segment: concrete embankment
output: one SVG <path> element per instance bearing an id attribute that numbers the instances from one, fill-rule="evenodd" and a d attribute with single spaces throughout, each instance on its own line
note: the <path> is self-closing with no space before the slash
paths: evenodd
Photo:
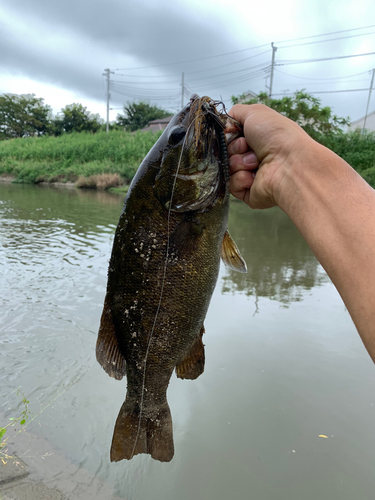
<path id="1" fill-rule="evenodd" d="M 35 481 L 30 478 L 30 470 L 27 464 L 14 454 L 13 456 L 6 459 L 0 465 L 0 500 L 67 500 L 67 497 L 54 488 L 47 487 L 42 481 Z"/>
<path id="2" fill-rule="evenodd" d="M 115 494 L 113 486 L 105 482 L 94 473 L 77 464 L 75 464 L 59 450 L 53 448 L 48 440 L 27 430 L 15 433 L 15 438 L 9 441 L 9 445 L 1 449 L 0 458 L 0 500 L 122 500 Z M 100 463 L 103 457 L 98 455 L 96 462 Z M 5 420 L 0 412 L 0 422 Z M 106 449 L 102 455 L 105 456 Z"/>

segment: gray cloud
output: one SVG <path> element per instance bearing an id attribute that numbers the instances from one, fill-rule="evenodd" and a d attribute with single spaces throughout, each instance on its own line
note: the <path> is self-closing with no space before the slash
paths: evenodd
<path id="1" fill-rule="evenodd" d="M 0 44 L 2 51 L 0 66 L 5 73 L 18 74 L 40 81 L 50 83 L 96 100 L 105 100 L 102 74 L 104 67 L 121 68 L 151 66 L 155 69 L 133 72 L 123 70 L 124 74 L 139 73 L 144 78 L 112 77 L 127 83 L 128 89 L 121 87 L 126 95 L 115 94 L 120 87 L 114 87 L 112 92 L 112 106 L 118 106 L 138 94 L 147 96 L 148 89 L 151 100 L 156 100 L 162 90 L 175 96 L 180 90 L 181 71 L 185 72 L 186 82 L 193 92 L 207 93 L 217 100 L 221 95 L 228 104 L 230 95 L 238 94 L 250 89 L 256 92 L 265 89 L 265 73 L 262 69 L 270 65 L 271 51 L 268 45 L 268 52 L 253 59 L 237 62 L 258 53 L 249 51 L 227 57 L 167 66 L 161 65 L 239 50 L 245 48 L 236 39 L 229 23 L 225 22 L 219 9 L 206 16 L 199 15 L 181 2 L 172 2 L 165 0 L 154 2 L 144 0 L 135 2 L 115 0 L 102 1 L 70 0 L 63 2 L 52 2 L 48 0 L 18 0 L 16 4 L 13 0 L 3 0 L 2 4 L 14 17 L 14 23 L 2 24 L 0 32 Z M 351 114 L 354 119 L 363 114 L 361 108 L 364 94 L 331 94 L 320 96 L 324 104 L 332 105 L 339 115 Z M 338 55 L 351 52 L 350 41 L 339 41 L 327 49 L 323 46 L 305 46 L 295 50 L 277 52 L 277 59 L 314 57 L 318 54 Z M 309 77 L 336 77 L 338 65 L 332 63 L 317 70 L 308 65 L 279 67 L 286 73 Z M 274 90 L 279 92 L 312 87 L 303 79 L 298 80 L 281 73 L 275 73 Z M 337 8 L 332 7 L 321 20 L 320 32 L 341 29 L 332 22 Z M 159 80 L 145 77 L 156 74 L 177 76 L 164 79 L 164 86 L 150 85 Z M 318 11 L 322 8 L 319 2 L 311 11 L 309 21 L 317 27 Z M 27 32 L 20 30 L 21 23 L 27 23 Z M 246 45 L 258 45 L 257 39 L 250 43 L 248 37 Z M 161 100 L 160 105 L 172 106 L 169 101 Z M 295 33 L 286 33 L 285 38 L 292 38 Z M 348 73 L 355 72 L 348 68 Z"/>
<path id="2" fill-rule="evenodd" d="M 14 2 L 5 1 L 10 11 L 16 14 L 22 11 L 22 19 L 26 19 L 30 28 L 27 39 L 18 33 L 17 26 L 7 26 L 0 32 L 0 42 L 2 49 L 2 58 L 0 63 L 4 70 L 24 75 L 31 78 L 61 86 L 96 99 L 104 99 L 101 75 L 103 68 L 110 65 L 123 66 L 127 56 L 130 55 L 137 61 L 136 66 L 154 66 L 187 59 L 234 50 L 238 48 L 229 32 L 224 32 L 218 28 L 221 22 L 219 18 L 202 19 L 180 6 L 166 2 L 151 3 L 143 2 L 120 2 L 113 0 L 106 2 L 89 3 L 82 0 L 67 0 L 63 2 L 52 2 L 45 0 L 36 0 L 32 2 L 21 0 L 17 3 L 17 11 L 13 10 L 15 6 Z M 57 52 L 54 47 L 49 47 L 49 33 L 61 34 L 61 46 Z M 71 37 L 76 38 L 76 47 L 64 49 L 64 40 L 71 43 Z M 166 74 L 181 72 L 181 68 L 172 68 L 164 67 Z M 122 102 L 127 99 L 113 93 L 114 102 Z M 196 70 L 204 68 L 204 63 L 198 63 L 192 68 Z M 179 84 L 174 81 L 173 88 L 178 89 Z M 32 43 L 33 37 L 36 43 Z"/>
<path id="3" fill-rule="evenodd" d="M 115 0 L 94 3 L 82 1 L 67 0 L 63 2 L 52 2 L 45 0 L 36 0 L 32 2 L 21 0 L 17 4 L 17 11 L 22 11 L 24 16 L 29 16 L 31 30 L 34 20 L 39 18 L 51 24 L 56 30 L 67 29 L 72 31 L 87 43 L 100 44 L 110 50 L 125 54 L 133 54 L 145 63 L 153 65 L 181 60 L 188 54 L 192 57 L 198 57 L 204 49 L 204 54 L 214 54 L 237 49 L 229 33 L 217 29 L 215 17 L 205 20 L 195 17 L 192 12 L 184 11 L 182 6 L 176 9 L 176 5 L 161 1 L 156 3 L 144 2 L 119 2 Z M 14 2 L 8 2 L 9 8 L 14 8 Z"/>

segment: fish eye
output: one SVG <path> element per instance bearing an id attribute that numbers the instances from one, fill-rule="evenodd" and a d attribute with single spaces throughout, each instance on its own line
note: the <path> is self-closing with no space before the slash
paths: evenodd
<path id="1" fill-rule="evenodd" d="M 169 141 L 173 144 L 177 144 L 185 137 L 186 133 L 186 129 L 180 126 L 176 126 L 172 128 L 169 135 Z"/>

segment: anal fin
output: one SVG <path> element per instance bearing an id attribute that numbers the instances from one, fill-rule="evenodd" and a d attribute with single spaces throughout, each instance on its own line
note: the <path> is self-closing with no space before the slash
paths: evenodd
<path id="1" fill-rule="evenodd" d="M 227 230 L 224 236 L 221 249 L 221 258 L 226 266 L 236 271 L 243 273 L 247 273 L 247 268 L 246 263 L 241 254 L 236 244 L 232 238 Z"/>
<path id="2" fill-rule="evenodd" d="M 96 359 L 106 372 L 110 376 L 120 381 L 126 373 L 126 362 L 118 346 L 110 307 L 109 307 L 107 295 L 106 297 L 102 314 L 96 347 Z"/>
<path id="3" fill-rule="evenodd" d="M 205 357 L 204 346 L 202 339 L 202 337 L 205 331 L 203 324 L 198 337 L 192 346 L 189 352 L 183 360 L 176 367 L 176 373 L 178 378 L 185 379 L 195 379 L 204 372 Z"/>

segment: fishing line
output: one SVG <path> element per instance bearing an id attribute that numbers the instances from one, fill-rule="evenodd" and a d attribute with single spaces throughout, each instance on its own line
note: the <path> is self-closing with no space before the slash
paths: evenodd
<path id="1" fill-rule="evenodd" d="M 139 436 L 141 425 L 141 421 L 143 409 L 143 403 L 145 387 L 145 381 L 147 362 L 149 352 L 152 338 L 154 332 L 162 301 L 166 276 L 168 261 L 170 241 L 170 217 L 173 197 L 178 174 L 182 160 L 182 156 L 188 135 L 190 128 L 200 116 L 207 114 L 202 112 L 194 119 L 187 129 L 185 137 L 182 146 L 172 188 L 170 201 L 168 210 L 167 223 L 167 235 L 166 254 L 164 266 L 160 297 L 153 324 L 149 337 L 147 345 L 144 363 L 141 398 L 140 403 L 140 409 L 137 433 L 130 459 L 133 458 L 135 449 Z"/>

